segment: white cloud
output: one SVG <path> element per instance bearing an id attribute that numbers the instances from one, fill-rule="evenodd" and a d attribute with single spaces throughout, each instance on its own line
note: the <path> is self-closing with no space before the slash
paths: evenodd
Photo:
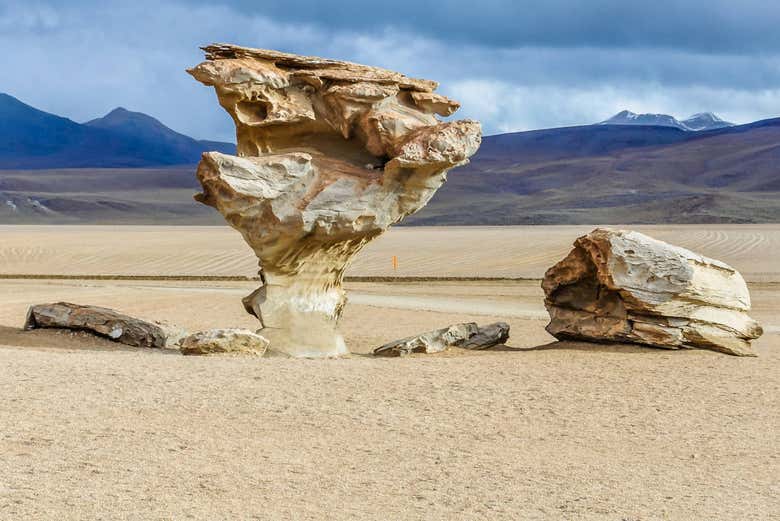
<path id="1" fill-rule="evenodd" d="M 666 88 L 657 85 L 635 84 L 591 86 L 583 88 L 552 85 L 523 86 L 500 81 L 478 80 L 467 80 L 453 83 L 448 92 L 463 103 L 461 116 L 486 119 L 491 125 L 490 131 L 500 133 L 552 127 L 580 125 L 602 121 L 625 108 L 636 112 L 667 113 L 683 118 L 698 112 L 715 110 L 725 119 L 738 123 L 746 123 L 780 114 L 780 89 L 755 92 L 726 89 L 713 89 L 695 86 Z"/>

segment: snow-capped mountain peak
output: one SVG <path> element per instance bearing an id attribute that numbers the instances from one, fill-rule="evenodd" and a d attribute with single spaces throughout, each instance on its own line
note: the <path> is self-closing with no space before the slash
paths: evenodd
<path id="1" fill-rule="evenodd" d="M 680 122 L 693 131 L 708 130 L 733 126 L 734 124 L 722 119 L 713 113 L 709 112 L 697 113 Z"/>
<path id="2" fill-rule="evenodd" d="M 673 127 L 686 131 L 697 131 L 710 130 L 732 126 L 734 124 L 723 120 L 715 114 L 708 112 L 695 114 L 684 120 L 679 120 L 673 116 L 665 114 L 649 114 L 651 113 L 638 114 L 628 110 L 623 110 L 612 117 L 600 123 L 603 125 L 632 125 Z"/>

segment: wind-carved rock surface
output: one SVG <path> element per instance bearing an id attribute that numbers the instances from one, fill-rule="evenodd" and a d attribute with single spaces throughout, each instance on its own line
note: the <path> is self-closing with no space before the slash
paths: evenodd
<path id="1" fill-rule="evenodd" d="M 469 120 L 440 122 L 435 115 L 448 116 L 458 109 L 458 103 L 434 92 L 436 82 L 410 78 L 392 71 L 340 61 L 227 45 L 205 46 L 206 61 L 187 71 L 199 81 L 215 88 L 221 106 L 233 117 L 237 131 L 237 157 L 213 152 L 205 153 L 196 174 L 204 189 L 195 199 L 216 208 L 242 235 L 258 256 L 262 286 L 244 300 L 245 308 L 262 322 L 262 333 L 276 349 L 294 356 L 333 356 L 348 352 L 336 325 L 346 301 L 341 283 L 344 270 L 362 247 L 392 225 L 425 205 L 445 180 L 448 169 L 467 163 L 481 142 L 480 124 Z"/>
<path id="2" fill-rule="evenodd" d="M 580 339 L 607 342 L 630 342 L 671 349 L 686 348 L 710 349 L 736 355 L 753 356 L 750 341 L 763 334 L 760 325 L 747 315 L 751 305 L 747 286 L 739 272 L 724 263 L 654 239 L 634 231 L 598 229 L 577 239 L 569 255 L 546 272 L 542 285 L 546 296 L 545 303 L 551 318 L 547 330 L 558 339 Z"/>

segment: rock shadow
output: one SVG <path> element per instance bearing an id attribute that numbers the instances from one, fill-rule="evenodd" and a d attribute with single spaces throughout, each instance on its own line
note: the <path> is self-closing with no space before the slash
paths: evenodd
<path id="1" fill-rule="evenodd" d="M 171 354 L 180 356 L 178 349 L 134 347 L 118 343 L 85 331 L 77 331 L 66 329 L 46 328 L 27 331 L 20 327 L 15 327 L 0 325 L 0 348 L 6 347 L 23 349 L 28 348 L 38 350 L 55 350 L 104 351 L 141 352 L 153 354 Z"/>
<path id="2" fill-rule="evenodd" d="M 699 352 L 702 350 L 694 349 L 668 349 L 646 345 L 623 343 L 602 343 L 582 341 L 566 340 L 562 340 L 527 348 L 510 348 L 510 350 L 517 351 L 535 351 L 554 350 L 585 351 L 603 353 L 638 354 L 651 354 L 685 352 Z"/>

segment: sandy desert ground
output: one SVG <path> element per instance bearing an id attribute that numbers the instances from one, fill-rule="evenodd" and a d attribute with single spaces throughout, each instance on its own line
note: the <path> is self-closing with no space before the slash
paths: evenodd
<path id="1" fill-rule="evenodd" d="M 100 226 L 0 226 L 0 274 L 61 274 L 80 275 L 113 274 L 148 276 L 172 275 L 207 276 L 254 276 L 257 271 L 257 261 L 238 233 L 228 227 Z M 347 273 L 351 276 L 391 276 L 406 277 L 423 276 L 540 278 L 546 269 L 567 254 L 575 238 L 592 230 L 594 226 L 520 226 L 474 227 L 396 227 L 367 246 Z M 673 225 L 631 226 L 661 240 L 665 240 L 732 264 L 750 281 L 779 280 L 780 224 L 760 225 Z M 391 258 L 398 257 L 398 271 L 393 271 Z"/>
<path id="2" fill-rule="evenodd" d="M 538 280 L 406 282 L 349 282 L 343 330 L 355 356 L 337 360 L 309 360 L 181 357 L 176 351 L 125 348 L 86 334 L 46 330 L 22 332 L 19 328 L 30 303 L 61 300 L 110 306 L 132 314 L 171 321 L 189 329 L 255 325 L 239 304 L 253 282 L 150 280 L 0 279 L 0 519 L 494 519 L 717 520 L 780 519 L 780 304 L 780 225 L 697 227 L 641 227 L 644 231 L 731 263 L 749 279 L 755 315 L 767 331 L 755 344 L 758 358 L 738 358 L 705 351 L 669 351 L 632 347 L 553 342 L 544 330 L 546 319 Z M 0 227 L 0 273 L 50 275 L 253 275 L 254 258 L 234 232 L 225 228 L 62 227 Z M 514 227 L 510 228 L 400 228 L 366 248 L 349 273 L 353 276 L 537 277 L 567 251 L 572 240 L 590 227 Z M 513 327 L 507 347 L 483 352 L 459 351 L 397 359 L 375 359 L 365 354 L 374 346 L 402 336 L 468 319 L 482 323 L 505 319 Z M 398 255 L 401 269 L 393 273 L 390 256 Z"/>

